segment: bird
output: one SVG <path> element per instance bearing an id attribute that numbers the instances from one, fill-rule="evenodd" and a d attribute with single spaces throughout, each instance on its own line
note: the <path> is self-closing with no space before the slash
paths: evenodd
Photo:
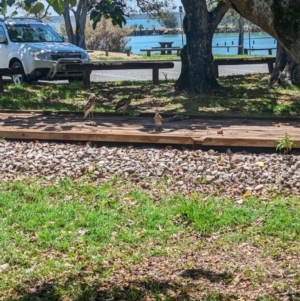
<path id="1" fill-rule="evenodd" d="M 162 125 L 163 119 L 161 115 L 160 115 L 158 110 L 156 110 L 155 113 L 154 120 L 156 127 L 156 131 L 161 131 L 162 129 Z"/>
<path id="2" fill-rule="evenodd" d="M 132 98 L 132 96 L 127 97 L 129 98 L 123 98 L 118 101 L 115 107 L 115 113 L 123 112 L 123 118 L 125 118 L 125 111 L 131 102 Z"/>
<path id="3" fill-rule="evenodd" d="M 89 117 L 89 121 L 92 114 L 92 121 L 93 119 L 93 111 L 95 107 L 96 103 L 96 96 L 93 92 L 92 94 L 90 94 L 89 98 L 84 108 L 84 117 L 85 119 L 88 115 Z"/>

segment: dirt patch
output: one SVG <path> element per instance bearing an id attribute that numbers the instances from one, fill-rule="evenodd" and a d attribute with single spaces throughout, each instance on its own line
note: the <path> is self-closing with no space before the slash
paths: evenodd
<path id="1" fill-rule="evenodd" d="M 128 60 L 141 59 L 141 56 L 132 54 L 131 53 L 129 57 L 126 53 L 112 52 L 108 52 L 108 57 L 105 52 L 106 51 L 89 51 L 89 54 L 92 61 L 97 61 L 102 59 L 109 60 L 109 59 L 114 60 Z"/>

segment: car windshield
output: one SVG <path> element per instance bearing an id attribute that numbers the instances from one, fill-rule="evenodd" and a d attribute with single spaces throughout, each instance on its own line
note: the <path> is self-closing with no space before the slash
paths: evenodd
<path id="1" fill-rule="evenodd" d="M 62 37 L 50 26 L 42 23 L 32 24 L 26 24 L 10 23 L 6 25 L 11 42 L 63 42 Z"/>

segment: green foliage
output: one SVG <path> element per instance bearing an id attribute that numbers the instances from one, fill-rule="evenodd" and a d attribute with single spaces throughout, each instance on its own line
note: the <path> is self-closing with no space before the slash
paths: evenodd
<path id="1" fill-rule="evenodd" d="M 8 5 L 10 8 L 13 4 L 14 6 L 15 0 L 2 0 L 0 3 L 0 15 L 2 15 L 6 18 L 8 18 L 13 17 L 17 15 L 17 11 L 16 10 L 12 12 L 12 13 L 7 16 L 6 17 Z"/>
<path id="2" fill-rule="evenodd" d="M 90 13 L 90 19 L 93 23 L 93 29 L 95 29 L 98 22 L 100 22 L 101 18 L 103 17 L 107 18 L 111 18 L 112 20 L 113 25 L 119 25 L 121 28 L 123 24 L 126 24 L 126 20 L 124 16 L 125 13 L 124 10 L 126 6 L 123 2 L 115 0 L 108 0 L 106 1 L 102 1 L 98 2 L 97 1 L 95 5 L 91 5 L 89 9 Z"/>
<path id="3" fill-rule="evenodd" d="M 170 11 L 165 11 L 160 17 L 159 22 L 164 26 L 167 28 L 177 28 L 178 26 L 178 21 L 177 17 L 175 13 Z"/>
<path id="4" fill-rule="evenodd" d="M 32 13 L 37 16 L 39 14 L 44 10 L 44 5 L 41 1 L 35 0 L 25 0 L 23 8 L 29 13 Z M 51 6 L 55 12 L 59 14 L 59 15 L 63 13 L 64 9 L 64 5 L 63 1 L 59 0 L 46 0 L 47 4 Z M 66 0 L 69 4 L 74 3 L 74 0 Z"/>
<path id="5" fill-rule="evenodd" d="M 285 132 L 285 136 L 279 140 L 277 145 L 276 148 L 276 152 L 277 150 L 282 151 L 283 149 L 284 154 L 285 154 L 291 151 L 294 146 L 295 146 L 295 142 L 294 141 L 295 139 L 286 133 Z"/>

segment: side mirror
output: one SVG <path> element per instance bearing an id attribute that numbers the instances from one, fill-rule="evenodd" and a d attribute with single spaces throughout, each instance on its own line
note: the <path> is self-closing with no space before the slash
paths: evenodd
<path id="1" fill-rule="evenodd" d="M 68 37 L 66 36 L 64 36 L 62 37 L 64 42 L 68 42 Z"/>
<path id="2" fill-rule="evenodd" d="M 6 37 L 5 37 L 1 35 L 0 36 L 0 43 L 5 44 L 7 43 L 7 41 Z"/>

